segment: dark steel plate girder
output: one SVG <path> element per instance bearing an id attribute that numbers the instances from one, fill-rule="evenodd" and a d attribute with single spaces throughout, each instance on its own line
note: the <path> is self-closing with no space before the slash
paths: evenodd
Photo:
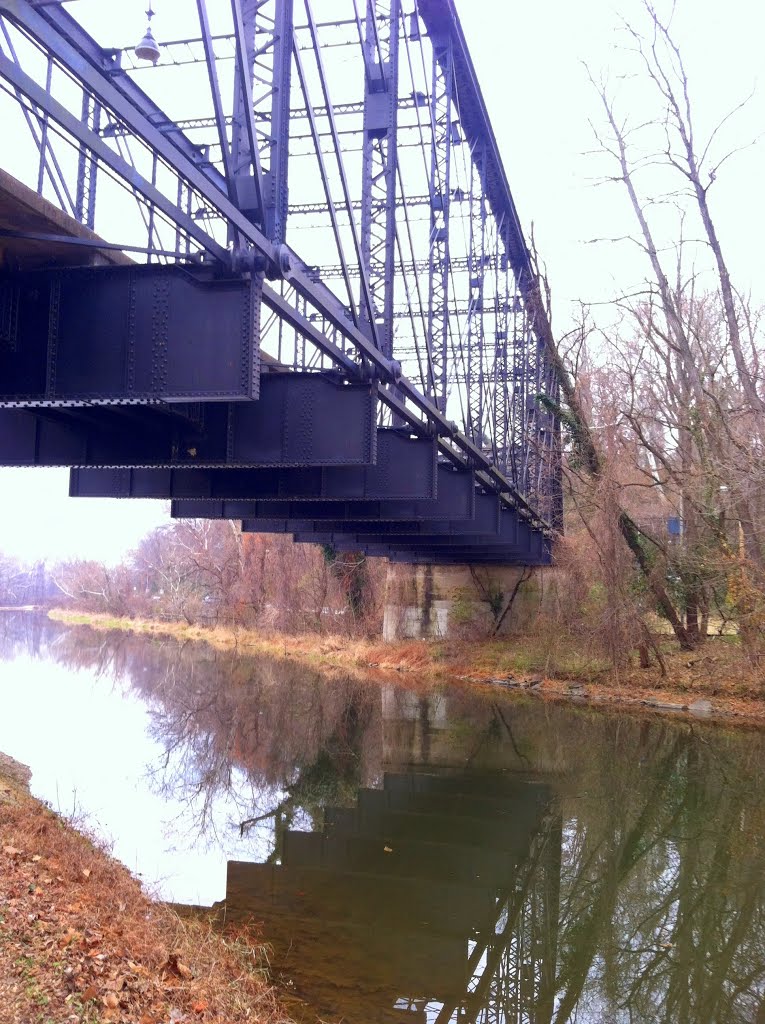
<path id="1" fill-rule="evenodd" d="M 431 500 L 436 498 L 436 446 L 433 440 L 411 438 L 389 429 L 379 429 L 377 435 L 377 460 L 375 465 L 363 466 L 236 470 L 124 468 L 114 469 L 72 469 L 70 476 L 70 495 L 75 496 L 137 498 L 282 501 L 286 500 L 337 501 L 362 500 Z"/>
<path id="2" fill-rule="evenodd" d="M 0 349 L 0 407 L 127 402 L 182 402 L 256 399 L 260 380 L 260 283 L 258 277 L 216 277 L 208 271 L 148 264 L 0 275 L 0 320 L 4 310 L 13 309 L 13 325 Z"/>
<path id="3" fill-rule="evenodd" d="M 172 502 L 171 515 L 175 518 L 240 519 L 254 518 L 315 520 L 364 520 L 369 522 L 412 520 L 473 520 L 475 513 L 475 479 L 473 473 L 456 471 L 442 464 L 438 469 L 437 498 L 430 500 L 414 501 L 392 500 L 348 502 L 229 500 L 177 500 Z"/>
<path id="4" fill-rule="evenodd" d="M 377 458 L 377 390 L 371 384 L 345 384 L 317 374 L 266 373 L 261 377 L 259 401 L 230 403 L 206 403 L 190 408 L 158 405 L 149 407 L 119 405 L 58 410 L 0 409 L 0 466 L 74 466 L 299 467 L 370 466 Z"/>

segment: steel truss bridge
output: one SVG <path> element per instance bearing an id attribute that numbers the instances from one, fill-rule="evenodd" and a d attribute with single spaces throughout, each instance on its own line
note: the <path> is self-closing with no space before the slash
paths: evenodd
<path id="1" fill-rule="evenodd" d="M 241 519 L 246 531 L 278 532 L 409 562 L 546 564 L 562 515 L 557 394 L 549 328 L 537 280 L 453 0 L 300 0 L 158 0 L 158 63 L 139 59 L 128 42 L 146 26 L 139 5 L 81 0 L 0 0 L 0 433 L 0 465 L 71 466 L 71 494 L 172 499 L 173 516 Z"/>

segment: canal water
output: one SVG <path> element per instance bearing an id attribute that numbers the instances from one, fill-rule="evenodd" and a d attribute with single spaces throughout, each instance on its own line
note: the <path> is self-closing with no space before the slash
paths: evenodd
<path id="1" fill-rule="evenodd" d="M 256 921 L 272 945 L 272 972 L 298 1018 L 350 1024 L 500 1022 L 765 1023 L 765 749 L 762 732 L 557 706 L 498 690 L 375 684 L 341 676 L 322 677 L 294 664 L 187 645 L 64 627 L 32 615 L 3 613 L 0 617 L 0 749 L 32 767 L 32 792 L 98 833 L 159 898 L 204 905 L 225 899 L 226 919 Z"/>

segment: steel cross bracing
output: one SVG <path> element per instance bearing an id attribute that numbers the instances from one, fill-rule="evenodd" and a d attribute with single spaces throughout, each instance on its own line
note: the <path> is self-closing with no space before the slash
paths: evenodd
<path id="1" fill-rule="evenodd" d="M 364 125 L 362 159 L 361 234 L 363 266 L 368 276 L 375 330 L 369 335 L 376 338 L 383 353 L 390 358 L 393 354 L 394 258 L 396 220 L 398 87 L 399 0 L 368 0 L 363 34 L 364 84 Z"/>
<path id="2" fill-rule="evenodd" d="M 182 5 L 167 1 L 153 26 L 161 44 L 157 67 L 139 62 L 124 39 L 141 31 L 140 4 L 128 22 L 105 16 L 102 3 L 80 0 L 74 18 L 61 4 L 0 0 L 0 117 L 15 146 L 4 149 L 1 167 L 109 243 L 157 265 L 178 263 L 192 272 L 255 278 L 262 297 L 259 348 L 285 368 L 335 374 L 337 380 L 373 382 L 390 422 L 437 438 L 440 457 L 476 473 L 475 482 L 542 532 L 560 524 L 557 383 L 545 347 L 550 338 L 522 231 L 453 0 L 364 0 L 302 0 L 250 0 Z"/>
<path id="3" fill-rule="evenodd" d="M 450 257 L 450 228 L 451 174 L 453 131 L 457 126 L 452 120 L 453 95 L 455 90 L 453 67 L 453 42 L 447 26 L 439 23 L 432 38 L 432 78 L 430 102 L 431 124 L 430 203 L 428 322 L 427 340 L 429 361 L 432 366 L 432 392 L 439 407 L 445 409 L 447 405 L 447 370 L 449 359 L 448 348 L 451 320 L 449 313 Z M 470 434 L 470 425 L 466 421 L 466 426 Z"/>
<path id="4" fill-rule="evenodd" d="M 433 1012 L 434 1024 L 547 1024 L 553 1017 L 559 905 L 561 831 L 559 812 L 550 810 L 543 818 L 511 888 L 499 895 L 496 905 L 496 919 L 491 934 L 477 934 L 469 954 L 467 991 Z"/>

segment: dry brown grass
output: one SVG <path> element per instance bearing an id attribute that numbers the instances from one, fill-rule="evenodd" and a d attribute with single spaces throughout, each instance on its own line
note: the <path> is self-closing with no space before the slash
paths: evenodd
<path id="1" fill-rule="evenodd" d="M 20 797 L 18 788 L 3 784 L 5 799 L 0 798 L 0 1020 L 5 1024 L 95 1024 L 102 1021 L 135 1024 L 167 1024 L 173 1022 L 290 1024 L 264 974 L 264 949 L 249 942 L 244 934 L 219 934 L 208 920 L 180 917 L 170 907 L 149 900 L 129 871 L 31 797 Z"/>
<path id="2" fill-rule="evenodd" d="M 735 637 L 711 637 L 696 652 L 681 652 L 672 639 L 657 633 L 654 641 L 662 648 L 666 671 L 663 676 L 655 658 L 649 669 L 639 669 L 636 658 L 619 667 L 611 666 L 597 648 L 563 629 L 541 622 L 538 630 L 528 635 L 476 640 L 403 641 L 390 643 L 322 634 L 289 635 L 223 627 L 194 626 L 55 611 L 51 616 L 69 623 L 85 622 L 97 629 L 125 629 L 139 633 L 204 641 L 216 647 L 294 660 L 328 674 L 353 674 L 372 682 L 406 677 L 406 685 L 427 688 L 448 680 L 475 684 L 498 678 L 541 681 L 537 694 L 557 699 L 568 694 L 569 683 L 586 683 L 589 694 L 624 703 L 650 699 L 681 704 L 703 697 L 711 699 L 716 710 L 725 715 L 765 720 L 765 665 L 753 665 Z"/>

